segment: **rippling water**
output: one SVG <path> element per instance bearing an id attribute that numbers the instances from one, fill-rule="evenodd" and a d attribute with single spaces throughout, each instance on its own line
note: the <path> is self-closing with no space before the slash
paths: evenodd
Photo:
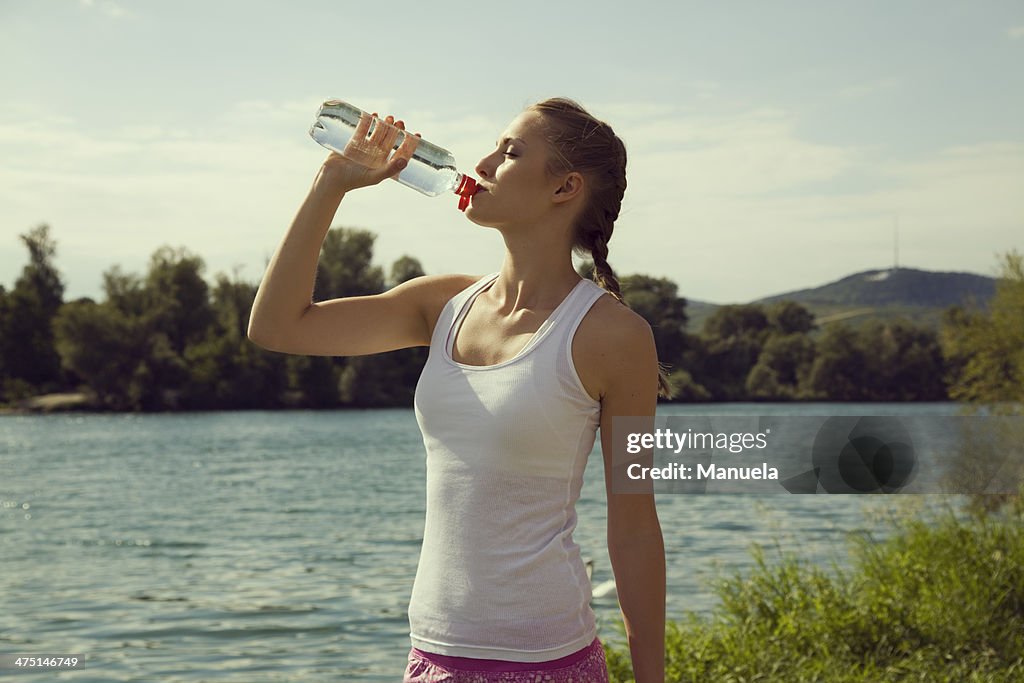
<path id="1" fill-rule="evenodd" d="M 366 411 L 240 412 L 147 415 L 0 416 L 0 653 L 86 654 L 87 666 L 76 672 L 23 674 L 23 680 L 232 682 L 297 681 L 400 681 L 409 647 L 406 611 L 422 538 L 425 474 L 423 444 L 411 409 Z M 845 534 L 866 528 L 883 537 L 890 522 L 863 509 L 886 509 L 893 500 L 863 496 L 659 495 L 657 499 L 667 552 L 669 619 L 689 610 L 707 613 L 716 603 L 709 581 L 750 566 L 749 543 L 773 544 L 817 562 L 846 561 Z M 954 404 L 735 405 L 661 406 L 658 414 L 955 414 Z M 612 578 L 605 543 L 605 499 L 600 452 L 595 450 L 588 464 L 575 537 L 585 556 L 595 559 L 594 584 Z M 617 640 L 618 607 L 613 600 L 595 601 L 602 640 Z M 902 496 L 933 505 L 943 496 Z"/>

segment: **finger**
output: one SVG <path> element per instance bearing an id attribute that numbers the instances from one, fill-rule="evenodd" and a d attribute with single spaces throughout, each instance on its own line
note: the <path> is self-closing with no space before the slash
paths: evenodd
<path id="1" fill-rule="evenodd" d="M 407 130 L 406 132 L 404 121 L 400 120 L 394 125 L 400 130 L 399 137 L 401 143 L 404 143 L 405 139 L 409 136 Z"/>
<path id="2" fill-rule="evenodd" d="M 354 133 L 354 137 L 357 139 L 365 139 L 370 126 L 370 124 L 374 115 L 370 115 L 363 112 L 361 114 Z"/>
<path id="3" fill-rule="evenodd" d="M 384 120 L 377 118 L 374 129 L 371 133 L 370 139 L 376 145 L 378 145 L 380 140 L 385 137 L 390 129 L 393 117 L 389 115 Z"/>
<path id="4" fill-rule="evenodd" d="M 389 125 L 386 129 L 383 137 L 381 141 L 381 148 L 387 152 L 390 152 L 395 146 L 395 142 L 401 131 L 393 125 Z"/>
<path id="5" fill-rule="evenodd" d="M 404 138 L 395 153 L 395 156 L 410 159 L 418 145 L 420 138 L 416 135 L 404 134 Z"/>
<path id="6" fill-rule="evenodd" d="M 371 120 L 371 127 L 366 136 L 365 139 L 372 143 L 372 142 L 379 133 L 381 121 L 377 112 L 373 112 Z"/>
<path id="7" fill-rule="evenodd" d="M 400 156 L 396 153 L 392 159 L 388 162 L 387 166 L 383 169 L 385 178 L 393 177 L 399 175 L 405 168 L 408 164 L 408 158 Z"/>
<path id="8" fill-rule="evenodd" d="M 382 161 L 388 158 L 396 147 L 395 142 L 401 132 L 394 124 L 394 117 L 390 115 L 382 122 L 378 120 L 379 129 L 372 135 L 370 141 L 376 154 L 380 155 Z"/>

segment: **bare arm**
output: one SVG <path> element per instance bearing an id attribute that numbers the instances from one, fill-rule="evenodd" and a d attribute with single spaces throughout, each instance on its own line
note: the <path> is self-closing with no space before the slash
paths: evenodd
<path id="1" fill-rule="evenodd" d="M 613 493 L 613 418 L 617 416 L 642 416 L 654 420 L 658 383 L 657 357 L 651 327 L 638 315 L 617 304 L 592 338 L 599 340 L 586 351 L 587 365 L 596 370 L 589 373 L 602 405 L 600 426 L 602 449 L 604 456 L 608 512 L 607 542 L 629 646 L 636 683 L 663 683 L 665 664 L 665 622 L 666 574 L 664 544 L 653 493 Z"/>
<path id="2" fill-rule="evenodd" d="M 369 140 L 377 143 L 378 157 L 367 164 L 357 164 L 333 152 L 322 166 L 310 190 L 270 263 L 255 297 L 248 328 L 248 337 L 255 343 L 270 350 L 307 355 L 359 355 L 429 344 L 430 323 L 425 314 L 436 291 L 434 285 L 440 278 L 415 278 L 383 294 L 342 298 L 324 302 L 312 302 L 319 253 L 331 222 L 346 192 L 378 183 L 401 171 L 418 142 L 418 137 L 408 136 L 389 162 L 386 157 L 392 148 L 396 134 L 384 125 L 374 130 L 382 135 Z M 365 136 L 371 119 L 365 116 L 354 134 Z M 395 126 L 405 128 L 400 120 Z"/>

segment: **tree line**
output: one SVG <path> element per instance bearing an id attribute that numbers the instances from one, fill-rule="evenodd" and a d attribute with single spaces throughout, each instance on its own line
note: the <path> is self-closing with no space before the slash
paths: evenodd
<path id="1" fill-rule="evenodd" d="M 57 246 L 45 224 L 20 236 L 30 257 L 10 292 L 0 285 L 0 403 L 12 404 L 33 395 L 65 391 L 85 391 L 97 408 L 119 411 L 370 407 L 411 406 L 415 385 L 427 353 L 425 346 L 356 358 L 296 356 L 265 351 L 249 341 L 245 332 L 258 284 L 220 273 L 208 284 L 203 259 L 184 248 L 161 247 L 150 258 L 145 275 L 130 274 L 115 265 L 103 273 L 103 299 L 64 301 L 64 284 L 55 263 Z M 947 308 L 939 332 L 903 321 L 876 321 L 855 329 L 835 322 L 819 330 L 810 311 L 794 301 L 722 306 L 709 317 L 700 332 L 687 331 L 686 300 L 671 280 L 637 273 L 620 278 L 625 301 L 652 325 L 660 361 L 668 366 L 676 401 L 863 401 L 1020 400 L 1024 366 L 1024 280 L 1018 253 L 1004 256 L 1003 273 L 988 311 Z M 322 246 L 313 295 L 314 300 L 378 293 L 424 273 L 419 260 L 407 255 L 395 260 L 387 273 L 373 262 L 374 234 L 363 229 L 331 228 Z M 590 263 L 580 273 L 589 278 Z"/>

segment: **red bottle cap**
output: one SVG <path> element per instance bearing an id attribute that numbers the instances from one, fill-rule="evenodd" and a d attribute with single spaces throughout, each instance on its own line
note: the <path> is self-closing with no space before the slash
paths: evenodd
<path id="1" fill-rule="evenodd" d="M 475 194 L 477 187 L 477 182 L 472 178 L 468 176 L 464 176 L 459 186 L 454 192 L 460 196 L 458 207 L 461 211 L 465 211 L 470 201 L 470 197 Z"/>

